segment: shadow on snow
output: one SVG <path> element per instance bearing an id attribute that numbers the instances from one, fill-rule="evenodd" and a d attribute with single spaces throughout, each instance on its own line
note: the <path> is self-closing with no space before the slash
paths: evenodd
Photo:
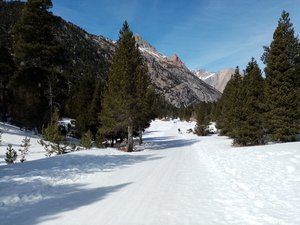
<path id="1" fill-rule="evenodd" d="M 180 148 L 187 147 L 199 142 L 201 140 L 193 139 L 186 139 L 180 138 L 173 136 L 168 136 L 164 137 L 157 137 L 145 138 L 145 143 L 147 143 L 147 147 L 145 148 L 152 150 L 162 150 L 176 148 Z"/>
<path id="2" fill-rule="evenodd" d="M 90 176 L 95 177 L 93 173 L 102 172 L 110 172 L 117 168 L 121 168 L 145 161 L 152 160 L 156 160 L 160 158 L 150 155 L 112 155 L 108 156 L 69 154 L 50 158 L 0 167 L 0 188 L 1 192 L 0 201 L 0 220 L 2 224 L 27 225 L 37 224 L 42 221 L 51 220 L 59 217 L 59 214 L 68 211 L 94 203 L 105 198 L 111 193 L 116 192 L 132 183 L 127 183 L 111 186 L 103 186 L 91 189 L 84 184 L 84 179 Z"/>

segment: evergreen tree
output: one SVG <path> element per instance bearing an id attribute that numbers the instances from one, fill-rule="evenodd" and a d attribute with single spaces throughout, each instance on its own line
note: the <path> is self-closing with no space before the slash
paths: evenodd
<path id="1" fill-rule="evenodd" d="M 96 84 L 93 95 L 92 100 L 89 106 L 88 111 L 88 128 L 91 132 L 94 138 L 96 136 L 98 130 L 99 124 L 98 116 L 101 111 L 102 107 L 102 90 L 103 86 L 101 81 L 99 78 L 96 82 Z"/>
<path id="2" fill-rule="evenodd" d="M 16 62 L 18 63 L 19 69 L 14 78 L 11 87 L 16 98 L 16 103 L 13 112 L 15 113 L 14 117 L 19 119 L 21 123 L 27 123 L 33 126 L 41 127 L 44 122 L 48 120 L 53 111 L 53 107 L 57 105 L 56 96 L 58 93 L 57 85 L 62 79 L 60 73 L 60 66 L 63 62 L 64 55 L 62 47 L 55 40 L 52 27 L 57 22 L 57 18 L 53 16 L 51 12 L 47 11 L 53 6 L 51 0 L 27 0 L 21 14 L 20 19 L 16 24 L 14 28 L 15 44 L 14 51 Z M 36 113 L 32 108 L 38 108 Z M 24 107 L 25 110 L 17 110 Z M 41 119 L 36 120 L 37 117 Z"/>
<path id="3" fill-rule="evenodd" d="M 297 105 L 298 107 L 297 90 L 296 85 L 299 78 L 295 72 L 296 58 L 299 53 L 299 43 L 294 34 L 293 24 L 290 22 L 289 13 L 283 11 L 277 27 L 273 35 L 273 39 L 269 47 L 265 47 L 265 51 L 262 59 L 266 65 L 265 72 L 266 76 L 265 95 L 265 108 L 266 112 L 265 117 L 267 132 L 274 141 L 291 141 L 295 139 L 295 135 L 297 131 Z"/>
<path id="4" fill-rule="evenodd" d="M 18 150 L 21 152 L 19 153 L 21 153 L 21 157 L 20 162 L 22 162 L 22 163 L 26 161 L 26 155 L 28 154 L 30 145 L 30 138 L 26 137 L 22 140 L 22 144 L 19 146 L 23 148 Z"/>
<path id="5" fill-rule="evenodd" d="M 13 164 L 17 158 L 17 152 L 13 149 L 11 144 L 9 144 L 7 148 L 6 156 L 5 160 L 7 164 Z"/>
<path id="6" fill-rule="evenodd" d="M 9 96 L 8 87 L 9 81 L 13 75 L 15 70 L 15 68 L 12 56 L 9 52 L 8 48 L 6 47 L 1 47 L 1 44 L 0 47 L 0 121 L 6 121 L 6 116 L 8 112 Z"/>
<path id="7" fill-rule="evenodd" d="M 121 31 L 117 44 L 117 48 L 113 60 L 109 76 L 107 89 L 104 94 L 102 109 L 100 116 L 100 125 L 101 123 L 100 133 L 109 134 L 113 136 L 119 132 L 123 132 L 127 130 L 128 137 L 127 140 L 127 151 L 133 151 L 133 129 L 138 123 L 140 112 L 142 115 L 143 107 L 139 103 L 139 96 L 141 93 L 140 89 L 142 88 L 143 82 L 146 82 L 144 92 L 147 92 L 147 85 L 146 70 L 140 53 L 135 41 L 133 34 L 130 29 L 127 22 L 125 22 Z"/>
<path id="8" fill-rule="evenodd" d="M 297 129 L 299 132 L 300 128 L 300 40 L 298 43 L 298 53 L 296 59 L 295 71 L 296 83 L 297 102 L 298 102 L 296 109 L 297 109 L 297 121 L 298 127 Z"/>
<path id="9" fill-rule="evenodd" d="M 78 90 L 78 91 L 75 96 L 73 105 L 74 105 L 73 109 L 76 115 L 76 130 L 78 133 L 80 138 L 85 132 L 87 132 L 88 131 L 91 118 L 90 109 L 93 98 L 95 87 L 95 78 L 90 75 L 91 74 L 87 74 L 87 75 L 83 77 L 79 85 Z"/>
<path id="10" fill-rule="evenodd" d="M 142 134 L 144 129 L 150 125 L 150 121 L 155 118 L 155 107 L 156 95 L 154 89 L 151 85 L 149 76 L 147 76 L 148 69 L 143 60 L 141 56 L 138 53 L 137 59 L 139 60 L 138 64 L 139 64 L 137 76 L 135 82 L 136 90 L 134 94 L 133 92 L 133 97 L 135 102 L 133 105 L 135 108 L 135 112 L 132 113 L 133 115 L 135 125 L 133 126 L 138 129 L 139 137 L 139 144 L 142 144 L 143 142 Z"/>
<path id="11" fill-rule="evenodd" d="M 195 131 L 196 134 L 200 136 L 205 136 L 209 134 L 208 126 L 210 121 L 212 121 L 212 110 L 214 103 L 201 102 L 197 107 L 196 110 L 196 115 L 197 125 Z"/>
<path id="12" fill-rule="evenodd" d="M 47 156 L 51 156 L 53 153 L 60 154 L 64 154 L 66 150 L 66 146 L 63 146 L 62 141 L 63 143 L 64 137 L 65 136 L 61 135 L 58 125 L 59 118 L 59 114 L 57 108 L 54 112 L 50 122 L 47 127 L 42 129 L 43 141 L 42 139 L 39 143 L 45 148 L 47 152 Z"/>
<path id="13" fill-rule="evenodd" d="M 196 119 L 198 124 L 203 125 L 208 125 L 210 121 L 210 117 L 211 107 L 210 103 L 202 102 L 201 102 L 197 108 L 196 111 Z"/>
<path id="14" fill-rule="evenodd" d="M 0 1 L 0 60 L 0 121 L 6 121 L 6 116 L 8 112 L 9 102 L 10 99 L 8 87 L 9 82 L 15 71 L 15 67 L 13 59 L 11 52 L 12 43 L 11 32 L 12 29 L 11 24 L 15 23 L 17 15 L 16 11 L 20 10 L 21 3 Z M 9 16 L 10 14 L 15 16 Z"/>
<path id="15" fill-rule="evenodd" d="M 244 99 L 240 103 L 240 111 L 238 115 L 234 115 L 239 118 L 235 121 L 239 121 L 234 130 L 234 144 L 243 145 L 255 145 L 264 143 L 264 139 L 263 118 L 262 119 L 263 111 L 262 105 L 263 101 L 263 93 L 264 81 L 261 75 L 261 71 L 258 66 L 256 62 L 253 57 L 248 64 L 246 69 L 244 73 L 244 77 L 242 83 L 242 87 L 240 92 L 240 96 Z"/>
<path id="16" fill-rule="evenodd" d="M 88 149 L 92 148 L 93 142 L 93 136 L 90 130 L 87 131 L 87 132 L 83 134 L 80 141 L 82 146 L 86 149 Z"/>
<path id="17" fill-rule="evenodd" d="M 217 121 L 218 125 L 218 126 L 221 130 L 221 134 L 223 135 L 227 135 L 231 137 L 234 137 L 234 130 L 237 126 L 239 124 L 239 120 L 238 116 L 240 113 L 240 105 L 243 100 L 241 95 L 242 77 L 239 72 L 239 68 L 237 67 L 229 82 L 228 83 L 225 88 L 222 96 L 218 103 L 220 108 L 220 114 Z"/>

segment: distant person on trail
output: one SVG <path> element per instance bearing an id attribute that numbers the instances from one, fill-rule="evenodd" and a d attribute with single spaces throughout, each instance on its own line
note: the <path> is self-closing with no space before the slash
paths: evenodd
<path id="1" fill-rule="evenodd" d="M 178 134 L 181 134 L 181 131 L 179 127 L 178 130 Z"/>

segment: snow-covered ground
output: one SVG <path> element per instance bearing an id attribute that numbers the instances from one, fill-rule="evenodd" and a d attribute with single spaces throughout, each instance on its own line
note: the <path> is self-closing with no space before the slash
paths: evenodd
<path id="1" fill-rule="evenodd" d="M 146 132 L 145 143 L 140 152 L 126 153 L 110 149 L 97 149 L 74 152 L 69 154 L 47 158 L 42 147 L 37 144 L 38 136 L 31 135 L 31 147 L 27 162 L 10 165 L 5 165 L 4 158 L 7 144 L 11 142 L 16 150 L 26 134 L 13 127 L 0 128 L 4 130 L 0 152 L 0 225 L 32 225 L 37 224 L 48 225 L 97 225 L 101 224 L 112 225 L 191 225 L 195 224 L 208 225 L 222 224 L 251 225 L 261 224 L 300 225 L 300 142 L 253 147 L 237 148 L 231 147 L 231 139 L 219 136 L 199 137 L 184 132 L 188 129 L 194 127 L 194 123 L 175 121 L 163 121 L 155 120 Z M 178 134 L 177 128 L 182 130 L 182 134 Z"/>

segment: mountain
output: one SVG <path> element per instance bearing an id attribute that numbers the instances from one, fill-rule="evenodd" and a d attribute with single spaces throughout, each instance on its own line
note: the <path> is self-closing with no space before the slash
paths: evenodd
<path id="1" fill-rule="evenodd" d="M 214 73 L 216 72 L 211 72 L 204 70 L 192 70 L 191 72 L 199 78 L 208 84 L 212 86 L 216 89 L 222 93 L 225 88 L 227 83 L 230 79 L 232 74 L 234 73 L 234 69 L 230 68 L 219 71 L 220 72 Z"/>
<path id="2" fill-rule="evenodd" d="M 160 53 L 152 46 L 148 43 L 143 40 L 140 36 L 136 35 L 135 34 L 135 38 L 140 50 L 146 61 L 148 65 L 149 73 L 152 82 L 155 86 L 158 93 L 164 95 L 165 99 L 169 101 L 173 105 L 177 107 L 188 106 L 198 102 L 203 101 L 209 102 L 216 101 L 222 94 L 214 88 L 208 85 L 193 74 L 185 65 L 179 57 L 175 53 L 172 57 L 168 58 Z"/>
<path id="3" fill-rule="evenodd" d="M 177 107 L 185 107 L 203 101 L 209 102 L 217 100 L 221 95 L 221 93 L 196 77 L 184 64 L 176 54 L 169 58 L 164 56 L 148 43 L 143 40 L 140 36 L 135 36 L 136 40 L 141 52 L 144 57 L 149 69 L 149 74 L 152 83 L 155 87 L 157 92 L 173 105 Z M 82 77 L 88 74 L 92 74 L 106 83 L 111 62 L 116 46 L 115 42 L 104 37 L 90 34 L 79 27 L 60 18 L 53 25 L 53 31 L 57 40 L 65 49 L 67 63 L 63 66 L 62 71 L 68 81 L 70 88 L 76 89 Z M 13 26 L 20 14 L 20 11 L 23 6 L 23 2 L 1 2 L 0 7 L 0 21 L 4 21 L 7 28 L 4 32 L 1 29 L 0 34 L 4 33 L 9 38 L 9 49 L 12 49 L 13 38 L 12 33 Z M 14 18 L 11 20 L 2 20 L 2 18 Z"/>

